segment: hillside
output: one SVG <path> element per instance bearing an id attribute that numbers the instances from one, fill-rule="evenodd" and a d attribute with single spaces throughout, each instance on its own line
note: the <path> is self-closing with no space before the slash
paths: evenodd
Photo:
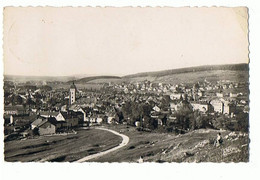
<path id="1" fill-rule="evenodd" d="M 78 82 L 78 84 L 87 83 L 95 81 L 101 80 L 100 82 L 115 80 L 115 79 L 118 80 L 116 79 L 121 79 L 121 77 L 115 76 L 94 76 L 90 77 L 87 77 L 79 79 L 73 81 L 73 80 L 66 82 L 70 84 L 73 82 L 77 84 Z"/>
<path id="2" fill-rule="evenodd" d="M 152 72 L 148 72 L 140 73 L 129 75 L 122 77 L 124 78 L 149 77 L 147 76 L 154 77 L 159 77 L 176 74 L 186 73 L 197 72 L 222 70 L 239 71 L 248 71 L 249 69 L 249 68 L 248 64 L 227 64 L 225 65 L 212 65 L 202 66 L 183 68 L 175 69 L 159 71 Z"/>
<path id="3" fill-rule="evenodd" d="M 71 81 L 77 78 L 73 76 L 26 76 L 10 75 L 4 75 L 4 81 L 14 81 L 24 83 L 29 81 L 34 82 L 41 82 L 43 81 L 48 82 L 46 81 L 51 82 L 64 82 Z"/>
<path id="4" fill-rule="evenodd" d="M 226 65 L 211 65 L 194 67 L 175 69 L 161 71 L 149 72 L 140 73 L 123 76 L 122 77 L 116 76 L 97 76 L 87 77 L 75 80 L 74 79 L 74 83 L 79 84 L 91 83 L 96 84 L 101 84 L 109 82 L 113 82 L 117 83 L 124 82 L 138 82 L 146 80 L 156 83 L 162 82 L 163 83 L 171 83 L 175 84 L 180 82 L 193 83 L 200 81 L 204 81 L 205 78 L 209 81 L 216 81 L 223 80 L 236 81 L 240 81 L 247 82 L 249 79 L 249 64 L 228 64 Z M 73 80 L 67 82 L 67 84 L 72 84 Z"/>
<path id="5" fill-rule="evenodd" d="M 177 84 L 182 82 L 189 83 L 195 83 L 199 81 L 203 81 L 206 79 L 212 82 L 222 80 L 236 81 L 236 82 L 240 81 L 245 82 L 249 81 L 249 69 L 248 64 L 237 64 L 233 65 L 226 65 L 204 66 L 196 67 L 177 69 L 169 70 L 154 72 L 140 73 L 126 76 L 122 77 L 122 81 L 129 82 L 138 82 L 146 80 L 156 83 L 168 83 Z"/>
<path id="6" fill-rule="evenodd" d="M 90 161 L 99 162 L 137 162 L 140 156 L 143 156 L 144 162 L 249 162 L 249 138 L 247 133 L 237 132 L 232 132 L 225 130 L 201 129 L 184 134 L 176 135 L 172 133 L 158 133 L 140 132 L 136 131 L 134 127 L 126 127 L 122 125 L 115 127 L 108 127 L 116 130 L 126 135 L 130 138 L 129 144 L 122 149 L 113 152 L 107 156 L 104 156 Z M 223 139 L 223 144 L 219 146 L 214 146 L 214 141 L 219 132 L 221 132 Z"/>

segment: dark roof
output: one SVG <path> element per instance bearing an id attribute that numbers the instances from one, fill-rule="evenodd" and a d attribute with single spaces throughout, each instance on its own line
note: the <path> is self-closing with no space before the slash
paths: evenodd
<path id="1" fill-rule="evenodd" d="M 45 116 L 56 116 L 60 113 L 58 112 L 44 111 L 43 111 L 40 111 L 39 114 Z"/>
<path id="2" fill-rule="evenodd" d="M 39 119 L 41 118 L 37 119 L 30 124 L 32 125 L 39 126 L 45 123 L 46 122 L 48 121 L 45 119 Z"/>
<path id="3" fill-rule="evenodd" d="M 83 114 L 80 112 L 76 112 L 78 113 L 71 111 L 67 112 L 61 112 L 62 116 L 66 119 L 64 120 L 75 118 L 79 117 L 77 116 Z"/>
<path id="4" fill-rule="evenodd" d="M 48 121 L 52 124 L 55 125 L 59 123 L 66 123 L 63 121 L 57 121 L 56 118 L 52 117 L 50 117 L 49 119 L 48 117 Z"/>
<path id="5" fill-rule="evenodd" d="M 73 81 L 73 83 L 70 87 L 70 89 L 77 89 L 74 83 Z"/>
<path id="6" fill-rule="evenodd" d="M 9 111 L 12 110 L 27 110 L 22 106 L 24 105 L 16 105 L 14 106 L 6 106 L 5 105 L 4 110 L 8 111 L 9 109 Z"/>

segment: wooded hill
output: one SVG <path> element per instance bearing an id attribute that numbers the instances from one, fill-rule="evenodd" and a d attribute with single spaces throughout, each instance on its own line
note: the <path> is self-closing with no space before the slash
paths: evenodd
<path id="1" fill-rule="evenodd" d="M 195 72 L 208 71 L 217 70 L 221 70 L 240 71 L 249 71 L 249 64 L 243 63 L 241 64 L 235 64 L 217 65 L 210 65 L 193 67 L 183 68 L 167 70 L 150 72 L 139 73 L 130 75 L 123 76 L 123 78 L 129 78 L 144 77 L 148 76 L 155 77 L 167 76 L 168 75 L 186 73 Z"/>

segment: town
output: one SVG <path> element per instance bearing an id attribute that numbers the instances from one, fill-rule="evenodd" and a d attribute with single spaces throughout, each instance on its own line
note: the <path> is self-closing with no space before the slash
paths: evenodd
<path id="1" fill-rule="evenodd" d="M 150 131 L 182 134 L 199 128 L 225 129 L 233 131 L 239 131 L 248 132 L 248 115 L 249 111 L 248 92 L 248 82 L 233 82 L 225 80 L 220 80 L 213 83 L 206 79 L 192 84 L 178 83 L 180 84 L 162 83 L 157 83 L 146 80 L 138 82 L 110 82 L 98 84 L 98 88 L 77 88 L 77 84 L 73 82 L 69 83 L 69 88 L 57 88 L 53 89 L 51 85 L 32 82 L 20 83 L 9 81 L 4 81 L 4 127 L 5 141 L 30 138 L 39 135 L 47 135 L 65 133 L 73 133 L 77 128 L 81 127 L 98 126 L 104 124 L 110 124 L 114 125 L 123 124 L 135 127 L 139 131 Z"/>

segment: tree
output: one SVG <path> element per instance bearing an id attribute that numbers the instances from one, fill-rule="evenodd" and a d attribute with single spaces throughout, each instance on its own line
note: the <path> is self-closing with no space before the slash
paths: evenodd
<path id="1" fill-rule="evenodd" d="M 162 100 L 161 102 L 161 106 L 164 110 L 164 108 L 169 108 L 170 104 L 170 96 L 169 95 L 165 95 Z"/>
<path id="2" fill-rule="evenodd" d="M 32 130 L 33 134 L 34 135 L 39 135 L 39 129 L 40 128 L 36 127 Z"/>
<path id="3" fill-rule="evenodd" d="M 145 128 L 149 128 L 147 129 L 153 130 L 157 128 L 158 124 L 158 122 L 154 119 L 148 116 L 144 116 L 143 121 L 143 127 Z"/>
<path id="4" fill-rule="evenodd" d="M 149 104 L 141 104 L 140 107 L 141 111 L 141 115 L 144 116 L 148 116 L 149 118 L 152 108 Z"/>
<path id="5" fill-rule="evenodd" d="M 23 99 L 18 95 L 13 95 L 15 96 L 12 96 L 11 100 L 13 105 L 21 105 L 23 103 Z"/>
<path id="6" fill-rule="evenodd" d="M 225 129 L 226 127 L 225 121 L 225 117 L 222 115 L 218 117 L 213 121 L 213 127 L 217 129 Z"/>
<path id="7" fill-rule="evenodd" d="M 178 125 L 183 129 L 189 129 L 190 127 L 190 120 L 193 116 L 193 111 L 192 107 L 189 102 L 185 101 L 181 101 L 183 102 L 179 105 L 177 112 L 176 110 L 176 119 L 177 117 Z"/>

